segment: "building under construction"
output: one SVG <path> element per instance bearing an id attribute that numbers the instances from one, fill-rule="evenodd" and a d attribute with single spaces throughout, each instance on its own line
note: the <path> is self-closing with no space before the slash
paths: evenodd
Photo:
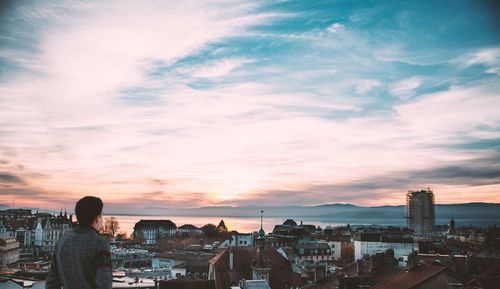
<path id="1" fill-rule="evenodd" d="M 432 231 L 435 225 L 435 201 L 433 192 L 429 188 L 416 191 L 408 191 L 406 201 L 406 212 L 407 224 L 408 228 L 415 230 L 416 233 L 420 235 L 424 235 Z"/>

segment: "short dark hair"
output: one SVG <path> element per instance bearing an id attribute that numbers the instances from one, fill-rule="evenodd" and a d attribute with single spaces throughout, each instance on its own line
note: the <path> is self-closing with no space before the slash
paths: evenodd
<path id="1" fill-rule="evenodd" d="M 97 216 L 101 215 L 103 207 L 103 203 L 101 199 L 97 197 L 90 196 L 86 196 L 79 200 L 76 204 L 75 208 L 75 212 L 78 222 L 78 226 L 90 226 L 93 222 Z"/>

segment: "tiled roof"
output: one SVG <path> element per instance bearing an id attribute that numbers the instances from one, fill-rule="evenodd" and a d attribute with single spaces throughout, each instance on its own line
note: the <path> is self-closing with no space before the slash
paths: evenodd
<path id="1" fill-rule="evenodd" d="M 173 252 L 164 252 L 166 253 L 161 253 L 154 256 L 157 258 L 173 259 L 180 260 L 203 260 L 207 261 L 211 259 L 214 255 L 215 254 L 206 254 L 208 253 L 200 254 L 179 253 Z"/>
<path id="2" fill-rule="evenodd" d="M 189 224 L 184 224 L 186 225 L 183 225 L 177 228 L 180 229 L 188 229 L 195 230 L 199 230 L 199 228 L 193 225 Z"/>
<path id="3" fill-rule="evenodd" d="M 266 281 L 264 280 L 248 280 L 244 282 L 247 289 L 268 289 L 270 288 Z"/>
<path id="4" fill-rule="evenodd" d="M 330 247 L 327 243 L 319 242 L 309 242 L 305 243 L 299 243 L 297 247 L 301 249 L 330 249 Z"/>
<path id="5" fill-rule="evenodd" d="M 162 226 L 171 229 L 175 229 L 178 227 L 172 221 L 168 220 L 141 220 L 135 224 L 134 229 L 139 228 L 158 227 Z"/>
<path id="6" fill-rule="evenodd" d="M 411 288 L 432 277 L 446 270 L 446 267 L 437 266 L 424 263 L 409 271 L 404 271 L 397 274 L 373 287 L 373 289 L 391 289 L 395 288 L 402 289 L 407 289 Z"/>
<path id="7" fill-rule="evenodd" d="M 162 289 L 215 289 L 215 282 L 212 280 L 200 280 L 180 279 L 175 280 L 164 281 L 162 279 L 159 283 L 159 288 Z"/>
<path id="8" fill-rule="evenodd" d="M 252 280 L 252 267 L 255 263 L 257 259 L 257 246 L 250 246 L 248 247 L 229 247 L 210 260 L 214 267 L 216 284 L 216 288 L 228 288 L 233 283 L 237 282 L 242 279 Z M 271 268 L 269 284 L 272 289 L 288 289 L 290 286 L 299 284 L 299 278 L 297 274 L 293 272 L 291 263 L 280 254 L 272 247 L 266 245 L 264 252 L 264 258 L 263 265 L 267 268 Z M 229 261 L 229 257 L 230 251 L 233 255 L 233 270 L 230 270 Z"/>

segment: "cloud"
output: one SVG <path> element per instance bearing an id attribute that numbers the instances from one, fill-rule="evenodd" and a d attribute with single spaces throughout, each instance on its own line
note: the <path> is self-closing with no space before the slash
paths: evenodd
<path id="1" fill-rule="evenodd" d="M 24 183 L 24 180 L 21 178 L 15 175 L 5 172 L 0 172 L 0 182 L 3 183 L 15 183 L 20 184 Z"/>
<path id="2" fill-rule="evenodd" d="M 486 179 L 488 168 L 495 177 L 495 167 L 473 167 L 470 172 L 459 169 L 462 162 L 487 154 L 496 147 L 478 148 L 460 145 L 499 138 L 498 85 L 490 76 L 472 74 L 466 69 L 457 72 L 449 50 L 428 54 L 404 41 L 410 37 L 393 37 L 396 27 L 384 27 L 400 20 L 392 16 L 376 27 L 367 27 L 381 15 L 367 11 L 352 11 L 353 17 L 340 18 L 307 5 L 305 10 L 262 2 L 227 1 L 161 2 L 89 2 L 82 3 L 18 4 L 10 13 L 13 20 L 3 27 L 1 57 L 10 59 L 23 69 L 7 69 L 0 78 L 0 130 L 2 170 L 25 180 L 24 184 L 8 182 L 1 193 L 5 196 L 19 192 L 29 202 L 29 194 L 50 206 L 49 198 L 66 192 L 67 198 L 61 201 L 70 203 L 83 194 L 101 195 L 118 210 L 126 206 L 186 206 L 262 202 L 270 202 L 274 198 L 290 203 L 314 202 L 323 204 L 333 198 L 363 202 L 402 202 L 400 191 L 413 184 L 410 178 L 445 186 L 446 193 L 472 185 L 494 185 Z M 495 51 L 476 56 L 467 67 L 483 63 L 494 70 Z M 351 19 L 344 24 L 332 23 L 332 19 Z M 393 56 L 401 61 L 388 61 L 380 55 Z M 19 171 L 16 164 L 22 164 L 25 170 Z M 476 182 L 467 173 L 482 179 Z M 491 193 L 484 189 L 484 197 Z"/>
<path id="3" fill-rule="evenodd" d="M 362 80 L 358 81 L 358 83 L 356 87 L 357 92 L 361 94 L 364 94 L 368 92 L 374 88 L 382 86 L 382 83 L 378 80 L 368 79 L 366 80 Z"/>
<path id="4" fill-rule="evenodd" d="M 422 80 L 418 77 L 413 77 L 399 81 L 390 87 L 390 93 L 395 96 L 396 96 L 401 99 L 406 99 L 411 97 L 415 95 L 415 90 L 421 86 L 422 84 Z"/>
<path id="5" fill-rule="evenodd" d="M 327 31 L 331 33 L 335 33 L 339 31 L 344 29 L 344 25 L 343 25 L 339 23 L 335 23 L 331 25 L 327 28 Z"/>
<path id="6" fill-rule="evenodd" d="M 284 205 L 289 204 L 319 205 L 325 203 L 344 202 L 357 204 L 362 203 L 373 203 L 366 198 L 384 199 L 383 204 L 400 204 L 404 197 L 407 190 L 431 186 L 436 187 L 435 194 L 442 201 L 444 193 L 441 189 L 447 186 L 458 188 L 462 186 L 479 188 L 487 186 L 500 186 L 500 153 L 489 153 L 484 157 L 473 158 L 465 161 L 458 161 L 429 168 L 403 171 L 395 171 L 384 174 L 380 174 L 364 179 L 352 179 L 344 182 L 321 184 L 309 186 L 305 185 L 299 189 L 290 189 L 266 191 L 246 196 L 235 202 L 240 205 L 246 205 L 256 203 L 263 205 L 269 203 Z M 496 192 L 489 192 L 488 199 L 494 199 Z M 394 199 L 399 200 L 394 203 Z"/>
<path id="7" fill-rule="evenodd" d="M 461 63 L 467 67 L 477 65 L 482 65 L 486 67 L 485 73 L 494 74 L 500 77 L 500 47 L 493 47 L 481 49 L 464 56 L 458 58 L 453 61 Z"/>
<path id="8" fill-rule="evenodd" d="M 229 73 L 235 69 L 245 64 L 253 62 L 251 60 L 245 59 L 223 59 L 225 60 L 220 60 L 214 63 L 209 63 L 211 64 L 201 67 L 196 67 L 190 69 L 192 73 L 190 74 L 192 77 L 205 78 L 215 78 L 227 75 Z"/>

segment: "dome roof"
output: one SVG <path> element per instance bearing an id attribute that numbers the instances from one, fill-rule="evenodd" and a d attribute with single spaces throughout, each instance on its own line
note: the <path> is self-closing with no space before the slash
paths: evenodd
<path id="1" fill-rule="evenodd" d="M 288 219 L 282 224 L 284 225 L 293 226 L 297 226 L 297 223 L 292 219 Z"/>

